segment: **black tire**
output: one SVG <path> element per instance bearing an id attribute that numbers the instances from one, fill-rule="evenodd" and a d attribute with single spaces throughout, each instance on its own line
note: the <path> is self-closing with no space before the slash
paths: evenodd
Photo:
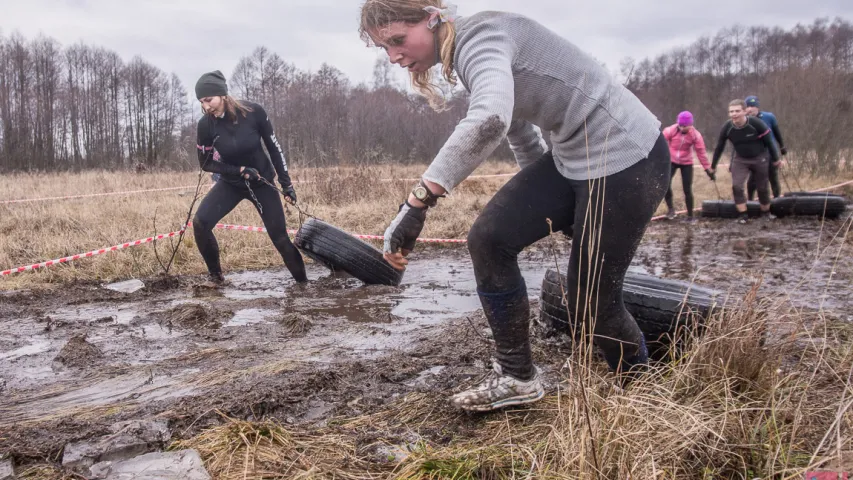
<path id="1" fill-rule="evenodd" d="M 847 207 L 843 197 L 825 196 L 787 196 L 774 199 L 771 205 L 771 212 L 778 217 L 793 216 L 822 216 L 826 218 L 837 218 L 845 212 Z"/>
<path id="2" fill-rule="evenodd" d="M 663 279 L 647 275 L 628 272 L 626 276 L 623 291 L 623 300 L 627 309 L 634 317 L 648 342 L 663 344 L 670 343 L 680 329 L 691 329 L 695 326 L 701 327 L 705 319 L 719 307 L 723 297 L 722 292 L 680 281 Z M 567 285 L 565 275 L 558 275 L 556 271 L 549 269 L 544 277 L 540 296 L 540 322 L 547 331 L 558 331 L 570 334 L 581 329 L 579 325 L 570 324 L 568 309 L 563 305 L 561 285 Z"/>
<path id="3" fill-rule="evenodd" d="M 703 200 L 702 205 L 701 216 L 713 218 L 738 218 L 739 214 L 737 211 L 734 201 L 728 200 Z M 747 201 L 747 212 L 749 217 L 756 218 L 760 216 L 761 212 L 759 202 L 755 201 Z"/>
<path id="4" fill-rule="evenodd" d="M 397 286 L 402 282 L 403 273 L 393 268 L 383 257 L 382 252 L 371 245 L 327 223 L 312 217 L 307 220 L 298 230 L 293 243 L 310 258 L 334 270 L 342 270 L 367 284 L 377 284 Z"/>

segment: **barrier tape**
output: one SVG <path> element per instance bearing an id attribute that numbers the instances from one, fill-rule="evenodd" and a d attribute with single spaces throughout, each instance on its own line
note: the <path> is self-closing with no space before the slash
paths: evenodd
<path id="1" fill-rule="evenodd" d="M 10 269 L 0 272 L 0 277 L 23 272 L 36 270 L 56 265 L 68 263 L 83 258 L 88 258 L 107 253 L 153 242 L 157 240 L 174 237 L 179 235 L 187 229 L 180 230 L 120 244 L 79 254 Z M 268 230 L 263 227 L 225 224 L 216 224 L 215 228 L 227 230 L 259 232 L 264 233 Z M 426 238 L 422 239 L 418 239 L 418 242 L 427 243 L 466 243 L 466 240 L 454 239 L 435 239 Z M 383 240 L 384 236 L 370 235 L 352 234 L 357 238 L 375 240 Z M 290 229 L 287 233 L 295 235 L 297 231 Z"/>
<path id="2" fill-rule="evenodd" d="M 75 255 L 10 269 L 0 272 L 0 277 L 39 269 L 66 263 L 83 258 L 87 258 L 144 244 L 167 238 L 174 237 L 185 231 L 189 226 L 180 230 L 120 244 Z M 224 224 L 216 224 L 215 228 L 227 230 L 261 232 L 268 231 L 264 227 Z M 442 239 L 420 238 L 416 241 L 423 243 L 446 243 L 463 244 L 468 242 L 464 239 Z M 853 184 L 852 180 L 835 185 L 812 191 L 819 192 L 832 190 Z M 352 234 L 356 238 L 372 240 L 384 240 L 384 236 L 374 235 Z M 656 221 L 664 219 L 666 215 L 654 216 L 650 221 Z M 290 229 L 287 233 L 294 234 L 298 231 Z M 679 215 L 687 212 L 684 210 L 678 212 Z M 693 211 L 701 211 L 701 208 L 697 208 Z"/>
<path id="3" fill-rule="evenodd" d="M 138 194 L 182 190 L 191 190 L 196 188 L 195 184 L 190 186 L 169 187 L 163 188 L 147 189 L 113 192 L 107 192 L 61 196 L 45 197 L 25 199 L 18 199 L 0 200 L 0 205 L 11 204 L 29 203 L 87 198 Z M 480 175 L 469 176 L 467 179 L 476 179 L 495 178 L 510 177 L 516 175 L 513 173 L 508 174 Z M 399 179 L 379 179 L 384 182 L 395 181 L 417 181 L 420 179 L 412 178 L 401 178 Z M 299 184 L 316 183 L 315 181 L 309 180 L 294 180 L 293 184 Z M 202 184 L 201 188 L 210 188 L 211 184 Z"/>
<path id="4" fill-rule="evenodd" d="M 181 230 L 142 239 L 88 252 L 34 264 L 11 269 L 0 272 L 0 276 L 4 276 L 38 269 L 66 263 L 83 258 L 88 258 L 106 253 L 125 249 L 131 247 L 153 242 L 157 240 L 174 237 L 185 231 L 185 228 Z"/>

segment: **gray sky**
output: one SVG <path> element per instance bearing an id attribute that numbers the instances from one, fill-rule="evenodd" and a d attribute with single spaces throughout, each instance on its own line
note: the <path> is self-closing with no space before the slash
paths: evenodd
<path id="1" fill-rule="evenodd" d="M 5 36 L 17 30 L 30 40 L 41 33 L 54 38 L 66 46 L 80 41 L 114 50 L 126 60 L 138 55 L 165 71 L 177 73 L 190 93 L 197 77 L 205 71 L 220 69 L 229 77 L 239 58 L 261 44 L 301 69 L 315 70 L 324 62 L 339 68 L 355 83 L 370 80 L 377 50 L 366 48 L 357 35 L 358 10 L 363 0 L 141 0 L 0 0 L 0 32 Z M 810 24 L 818 17 L 853 19 L 853 0 L 774 0 L 770 2 L 745 2 L 741 0 L 688 1 L 664 0 L 599 0 L 582 2 L 575 0 L 461 0 L 457 3 L 461 16 L 484 10 L 502 10 L 525 14 L 543 23 L 607 64 L 612 71 L 617 70 L 621 59 L 627 56 L 639 58 L 656 55 L 732 24 L 792 27 L 798 23 Z"/>

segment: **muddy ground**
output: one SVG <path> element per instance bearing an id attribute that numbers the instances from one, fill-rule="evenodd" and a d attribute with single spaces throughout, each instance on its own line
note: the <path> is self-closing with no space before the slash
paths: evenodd
<path id="1" fill-rule="evenodd" d="M 77 284 L 51 290 L 0 293 L 0 457 L 9 453 L 18 464 L 59 460 L 65 443 L 103 434 L 116 421 L 157 416 L 169 420 L 174 439 L 189 437 L 229 416 L 246 419 L 270 418 L 292 424 L 323 423 L 333 417 L 366 414 L 411 392 L 422 391 L 444 396 L 484 374 L 489 363 L 488 329 L 480 311 L 467 249 L 428 247 L 414 255 L 401 287 L 365 286 L 356 279 L 332 276 L 326 268 L 309 264 L 309 286 L 295 285 L 284 268 L 226 274 L 229 285 L 216 291 L 198 287 L 201 277 L 143 279 L 146 287 L 132 293 L 116 292 L 97 284 Z M 743 226 L 727 220 L 704 219 L 692 226 L 680 221 L 653 223 L 638 251 L 632 269 L 668 278 L 691 280 L 741 296 L 760 281 L 762 297 L 786 300 L 794 309 L 823 310 L 836 318 L 853 320 L 853 240 L 841 241 L 849 222 L 806 218 L 756 222 Z M 522 253 L 521 264 L 532 301 L 536 299 L 545 269 L 555 265 L 549 238 Z M 565 345 L 537 339 L 533 350 L 547 377 L 555 375 L 565 357 Z M 561 270 L 566 268 L 568 242 L 555 235 Z M 466 428 L 463 415 L 455 428 Z"/>

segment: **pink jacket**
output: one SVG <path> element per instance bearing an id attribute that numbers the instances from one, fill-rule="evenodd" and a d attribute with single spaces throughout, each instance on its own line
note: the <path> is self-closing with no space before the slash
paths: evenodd
<path id="1" fill-rule="evenodd" d="M 695 149 L 698 158 L 704 169 L 708 170 L 711 166 L 708 160 L 705 144 L 701 133 L 694 127 L 687 134 L 683 134 L 679 131 L 677 123 L 664 129 L 663 133 L 669 145 L 671 158 L 671 162 L 680 165 L 693 165 L 693 159 L 692 150 Z"/>

